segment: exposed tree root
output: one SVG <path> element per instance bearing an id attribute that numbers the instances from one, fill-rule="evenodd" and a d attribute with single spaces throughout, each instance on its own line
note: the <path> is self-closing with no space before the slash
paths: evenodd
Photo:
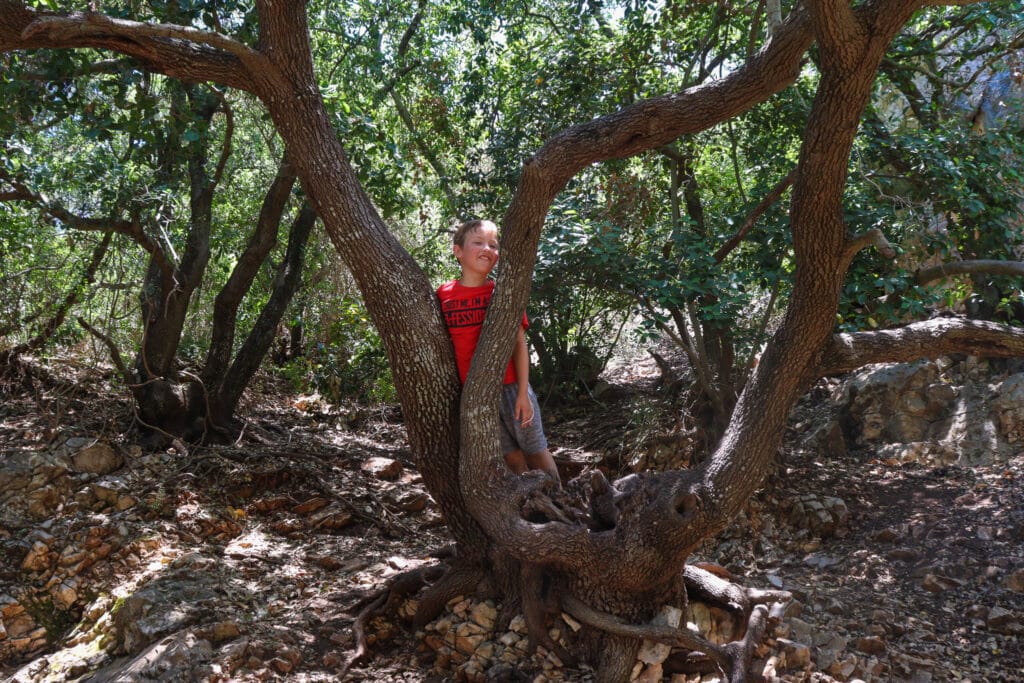
<path id="1" fill-rule="evenodd" d="M 494 627 L 496 633 L 507 630 L 513 618 L 517 615 L 523 613 L 521 570 L 520 562 L 499 548 L 495 548 L 490 559 L 492 569 L 489 578 L 494 593 L 494 597 L 498 598 L 499 607 Z"/>
<path id="2" fill-rule="evenodd" d="M 686 628 L 654 624 L 633 625 L 612 614 L 597 610 L 568 592 L 557 571 L 541 565 L 522 562 L 501 552 L 480 563 L 453 558 L 446 570 L 440 564 L 399 575 L 386 586 L 363 600 L 353 626 L 357 648 L 341 670 L 342 677 L 369 653 L 365 626 L 374 615 L 394 610 L 401 598 L 432 582 L 421 594 L 414 623 L 420 629 L 438 616 L 453 597 L 497 593 L 503 602 L 494 628 L 504 630 L 515 613 L 523 614 L 531 653 L 541 646 L 556 655 L 565 665 L 574 666 L 578 658 L 550 636 L 548 626 L 564 610 L 585 625 L 577 643 L 597 664 L 601 682 L 626 680 L 635 663 L 637 652 L 644 639 L 690 651 L 667 659 L 666 667 L 679 672 L 724 672 L 732 683 L 745 682 L 750 672 L 753 655 L 765 632 L 768 619 L 767 603 L 776 603 L 775 613 L 781 614 L 792 595 L 785 591 L 745 588 L 727 579 L 728 574 L 711 567 L 687 565 L 679 576 L 682 580 L 678 596 L 685 603 L 684 595 L 721 606 L 733 615 L 740 639 L 721 646 Z M 524 491 L 520 514 L 534 523 L 556 521 L 566 524 L 581 524 L 598 531 L 615 527 L 623 513 L 623 504 L 642 481 L 634 476 L 612 484 L 598 472 L 572 480 L 564 489 L 557 489 L 541 480 Z"/>
<path id="3" fill-rule="evenodd" d="M 382 612 L 390 612 L 396 610 L 400 600 L 408 595 L 417 591 L 426 584 L 437 579 L 445 571 L 442 565 L 431 565 L 405 572 L 394 577 L 383 587 L 358 602 L 354 609 L 361 609 L 353 624 L 353 631 L 356 643 L 356 649 L 339 671 L 337 680 L 343 680 L 352 666 L 361 661 L 370 651 L 366 635 L 366 625 L 373 616 Z"/>
<path id="4" fill-rule="evenodd" d="M 765 633 L 770 618 L 767 606 L 758 605 L 753 610 L 743 639 L 726 644 L 722 649 L 729 658 L 731 667 L 723 667 L 720 662 L 702 652 L 691 651 L 674 652 L 663 664 L 663 673 L 668 674 L 718 674 L 727 672 L 729 683 L 745 683 L 752 680 L 760 681 L 761 677 L 751 670 L 755 652 Z M 785 603 L 776 603 L 777 606 Z"/>
<path id="5" fill-rule="evenodd" d="M 608 613 L 597 610 L 552 584 L 557 579 L 541 566 L 520 566 L 518 591 L 532 649 L 542 644 L 566 662 L 568 653 L 548 636 L 547 620 L 558 613 L 557 597 L 561 608 L 589 627 L 606 635 L 596 639 L 600 649 L 592 654 L 599 660 L 602 678 L 611 681 L 625 678 L 632 668 L 640 641 L 646 639 L 691 651 L 692 655 L 674 663 L 690 669 L 727 672 L 731 681 L 744 681 L 748 675 L 754 650 L 763 636 L 767 619 L 766 603 L 785 603 L 792 599 L 788 592 L 743 587 L 715 573 L 713 567 L 685 566 L 682 576 L 687 596 L 721 606 L 732 614 L 739 639 L 725 646 L 715 645 L 700 635 L 683 628 L 650 624 L 634 625 Z M 613 484 L 596 471 L 570 481 L 564 490 L 533 489 L 524 499 L 520 514 L 529 521 L 585 525 L 596 532 L 617 527 L 632 492 L 643 483 L 639 477 L 628 477 Z M 609 654 L 609 648 L 616 650 L 614 657 Z M 627 648 L 634 656 L 626 656 Z"/>
<path id="6" fill-rule="evenodd" d="M 639 625 L 629 624 L 613 615 L 596 610 L 571 595 L 562 596 L 561 602 L 564 609 L 584 624 L 619 637 L 649 640 L 688 650 L 687 654 L 674 656 L 668 666 L 673 672 L 700 673 L 724 671 L 731 683 L 745 683 L 749 676 L 755 650 L 763 638 L 769 621 L 769 609 L 764 603 L 773 602 L 772 618 L 780 618 L 791 596 L 788 592 L 744 588 L 720 578 L 703 569 L 688 567 L 684 576 L 688 590 L 693 584 L 701 598 L 726 604 L 746 616 L 741 625 L 743 637 L 724 646 L 715 645 L 698 634 L 687 629 L 651 624 Z"/>
<path id="7" fill-rule="evenodd" d="M 494 627 L 502 631 L 515 613 L 523 614 L 531 653 L 541 646 L 556 655 L 565 665 L 574 666 L 578 658 L 568 650 L 580 649 L 597 664 L 601 682 L 626 680 L 635 663 L 637 652 L 643 639 L 690 651 L 667 659 L 665 666 L 677 672 L 723 672 L 731 683 L 746 683 L 755 651 L 763 637 L 769 620 L 767 603 L 775 603 L 773 616 L 780 617 L 792 596 L 786 591 L 746 588 L 731 581 L 722 568 L 687 565 L 677 577 L 681 580 L 676 594 L 684 606 L 689 597 L 720 606 L 734 616 L 738 640 L 719 646 L 690 629 L 658 624 L 632 624 L 617 616 L 594 608 L 570 593 L 556 570 L 542 565 L 519 561 L 501 551 L 481 562 L 453 559 L 446 569 L 438 565 L 399 575 L 381 590 L 363 600 L 353 626 L 357 648 L 340 672 L 342 677 L 369 653 L 365 626 L 374 615 L 395 609 L 400 599 L 433 581 L 421 594 L 414 623 L 420 628 L 436 618 L 453 597 L 464 595 L 498 594 L 503 602 Z M 535 523 L 557 521 L 566 524 L 583 524 L 597 531 L 616 527 L 631 494 L 644 481 L 634 476 L 612 485 L 599 473 L 573 480 L 562 490 L 540 482 L 523 493 L 521 514 Z M 550 636 L 548 626 L 564 610 L 585 626 L 577 643 L 566 647 Z"/>
<path id="8" fill-rule="evenodd" d="M 600 644 L 600 650 L 595 658 L 597 665 L 597 683 L 619 683 L 629 680 L 630 675 L 637 660 L 637 656 L 641 643 L 639 639 L 609 634 L 605 634 L 603 638 L 595 638 L 596 642 Z"/>
<path id="9" fill-rule="evenodd" d="M 731 670 L 731 656 L 723 647 L 714 644 L 688 629 L 648 624 L 644 625 L 629 624 L 613 615 L 596 610 L 572 595 L 563 595 L 561 599 L 562 607 L 571 615 L 583 623 L 610 634 L 639 640 L 646 639 L 706 654 L 723 668 Z"/>
<path id="10" fill-rule="evenodd" d="M 745 636 L 740 640 L 726 644 L 725 649 L 731 657 L 733 664 L 729 679 L 731 683 L 747 683 L 755 650 L 764 636 L 768 620 L 768 608 L 763 605 L 757 605 L 753 610 L 747 624 Z"/>
<path id="11" fill-rule="evenodd" d="M 459 595 L 468 595 L 476 593 L 487 578 L 483 568 L 477 565 L 462 564 L 456 559 L 444 574 L 427 588 L 419 600 L 413 624 L 420 629 L 437 617 L 450 599 Z"/>
<path id="12" fill-rule="evenodd" d="M 522 605 L 522 611 L 528 634 L 528 652 L 535 652 L 538 644 L 553 652 L 566 666 L 575 666 L 576 658 L 550 636 L 547 625 L 550 618 L 558 617 L 561 610 L 556 597 L 556 588 L 553 584 L 555 578 L 542 567 L 535 565 L 524 565 L 520 574 L 520 590 Z"/>
<path id="13" fill-rule="evenodd" d="M 778 590 L 769 590 L 743 587 L 717 575 L 707 569 L 692 565 L 686 565 L 683 574 L 688 596 L 692 599 L 721 604 L 732 614 L 738 628 L 737 632 L 741 637 L 747 627 L 755 606 L 771 603 L 787 603 L 793 598 L 790 592 Z"/>

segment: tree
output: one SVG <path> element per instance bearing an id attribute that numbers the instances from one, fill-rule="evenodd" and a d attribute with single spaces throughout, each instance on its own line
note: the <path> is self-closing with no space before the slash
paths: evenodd
<path id="1" fill-rule="evenodd" d="M 838 0 L 813 0 L 793 10 L 759 51 L 720 80 L 637 102 L 599 118 L 558 131 L 526 160 L 503 222 L 503 264 L 476 358 L 461 397 L 450 346 L 430 282 L 388 229 L 360 185 L 325 111 L 312 61 L 305 3 L 257 2 L 258 37 L 250 46 L 225 34 L 181 26 L 137 22 L 96 13 L 56 13 L 35 10 L 12 0 L 0 0 L 0 51 L 88 47 L 130 54 L 145 68 L 188 81 L 212 81 L 251 92 L 262 101 L 288 149 L 303 188 L 356 279 L 388 352 L 414 455 L 426 483 L 445 514 L 460 551 L 454 565 L 421 599 L 421 617 L 428 618 L 452 595 L 476 588 L 485 577 L 511 601 L 521 601 L 533 635 L 543 641 L 544 604 L 552 603 L 578 616 L 587 626 L 579 647 L 599 663 L 602 680 L 622 680 L 630 669 L 642 635 L 703 651 L 743 680 L 750 642 L 717 648 L 685 630 L 630 626 L 648 619 L 661 604 L 685 602 L 683 578 L 687 555 L 704 539 L 721 529 L 765 478 L 778 446 L 790 407 L 816 378 L 868 363 L 956 351 L 1012 356 L 1024 353 L 1024 332 L 996 324 L 945 318 L 877 332 L 835 334 L 835 317 L 844 276 L 852 259 L 874 236 L 847 234 L 842 207 L 850 150 L 879 65 L 891 40 L 925 3 L 920 0 L 869 0 L 853 8 Z M 633 475 L 610 484 L 599 476 L 576 482 L 563 497 L 539 477 L 515 477 L 501 464 L 497 442 L 496 401 L 502 368 L 512 349 L 512 332 L 526 304 L 538 241 L 550 206 L 569 181 L 588 165 L 652 150 L 736 116 L 792 83 L 811 44 L 816 43 L 821 72 L 794 178 L 789 214 L 796 270 L 785 315 L 738 400 L 718 449 L 696 470 Z M 751 633 L 756 637 L 765 609 L 753 609 Z"/>
<path id="2" fill-rule="evenodd" d="M 945 26 L 911 21 L 882 63 L 876 99 L 865 115 L 864 153 L 876 169 L 860 182 L 868 191 L 901 198 L 902 225 L 916 229 L 917 235 L 889 231 L 889 239 L 910 246 L 901 260 L 907 273 L 891 268 L 881 278 L 885 292 L 862 281 L 859 287 L 847 287 L 843 299 L 858 299 L 863 312 L 882 322 L 899 316 L 909 303 L 921 300 L 920 293 L 931 291 L 933 299 L 944 292 L 935 289 L 936 280 L 945 280 L 946 297 L 951 304 L 969 295 L 964 307 L 971 317 L 1020 320 L 1020 284 L 1006 277 L 1021 273 L 1021 191 L 1020 160 L 1024 150 L 1021 144 L 1020 91 L 1010 87 L 1024 40 L 1014 29 L 1020 9 L 999 4 L 970 7 L 958 22 Z M 864 260 L 854 270 L 877 269 L 878 264 Z M 854 211 L 869 215 L 857 197 Z M 875 304 L 866 306 L 864 299 L 875 299 Z M 951 283 L 948 279 L 969 275 Z"/>
<path id="3" fill-rule="evenodd" d="M 298 286 L 305 245 L 317 217 L 308 207 L 298 211 L 289 233 L 288 246 L 267 300 L 243 342 L 235 348 L 238 309 L 276 243 L 297 180 L 286 159 L 280 161 L 277 175 L 267 190 L 251 234 L 215 300 L 210 347 L 198 375 L 181 369 L 181 351 L 188 315 L 200 307 L 198 291 L 207 272 L 219 227 L 215 218 L 234 139 L 234 107 L 216 91 L 201 85 L 158 82 L 124 62 L 65 64 L 44 54 L 15 64 L 6 86 L 4 122 L 9 127 L 20 118 L 24 135 L 12 134 L 5 147 L 0 179 L 9 190 L 2 199 L 35 209 L 41 220 L 76 235 L 95 231 L 104 236 L 83 278 L 91 284 L 114 234 L 123 237 L 148 257 L 137 295 L 142 331 L 132 362 L 123 361 L 120 344 L 94 320 L 79 316 L 79 325 L 103 341 L 135 400 L 137 418 L 146 429 L 191 441 L 233 435 L 235 406 L 275 336 L 278 323 Z M 41 348 L 64 320 L 81 293 L 76 286 L 33 338 L 4 352 L 4 365 L 15 364 L 20 354 Z M 81 183 L 81 165 L 107 171 L 82 193 L 68 188 Z M 51 89 L 68 93 L 64 102 L 35 84 L 44 74 L 57 79 Z M 78 147 L 88 150 L 82 159 L 64 151 Z M 84 116 L 75 116 L 79 98 L 86 100 Z M 220 113 L 224 124 L 214 127 L 213 118 Z"/>

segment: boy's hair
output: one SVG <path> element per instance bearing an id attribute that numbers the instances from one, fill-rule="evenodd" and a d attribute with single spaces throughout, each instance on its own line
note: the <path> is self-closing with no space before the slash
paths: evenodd
<path id="1" fill-rule="evenodd" d="M 474 219 L 466 221 L 459 225 L 454 234 L 453 239 L 453 243 L 463 248 L 466 235 L 479 229 L 485 226 L 493 226 L 497 231 L 497 226 L 491 221 L 483 219 Z"/>

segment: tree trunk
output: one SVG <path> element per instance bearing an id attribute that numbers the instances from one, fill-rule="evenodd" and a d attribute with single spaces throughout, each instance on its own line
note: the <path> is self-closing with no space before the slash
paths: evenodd
<path id="1" fill-rule="evenodd" d="M 271 62 L 268 68 L 254 75 L 256 89 L 285 141 L 305 191 L 338 252 L 353 273 L 373 321 L 384 342 L 406 423 L 411 448 L 425 483 L 442 510 L 465 560 L 481 565 L 488 561 L 490 542 L 466 506 L 458 481 L 459 444 L 458 425 L 459 382 L 451 346 L 434 291 L 422 270 L 388 230 L 360 186 L 332 127 L 314 80 L 304 7 L 300 4 L 260 2 L 261 44 Z"/>
<path id="2" fill-rule="evenodd" d="M 187 145 L 190 198 L 189 229 L 179 265 L 170 267 L 163 254 L 152 254 L 140 298 L 144 334 L 134 365 L 136 383 L 132 388 L 140 420 L 145 427 L 190 440 L 198 439 L 205 431 L 206 402 L 202 385 L 192 378 L 183 381 L 175 366 L 179 344 L 192 294 L 201 282 L 210 254 L 210 239 L 215 182 L 207 173 L 206 139 L 204 135 L 200 140 Z M 220 103 L 210 92 L 195 86 L 172 89 L 172 112 L 180 111 L 185 119 L 195 118 L 205 123 L 210 122 Z M 166 168 L 165 174 L 171 176 L 182 142 L 179 131 L 171 126 L 164 145 L 161 162 Z"/>
<path id="3" fill-rule="evenodd" d="M 265 260 L 277 242 L 277 235 L 286 206 L 296 179 L 294 172 L 285 158 L 281 160 L 277 174 L 265 196 L 255 229 L 224 286 L 215 298 L 212 336 L 201 376 L 209 391 L 218 393 L 229 365 L 234 348 L 237 311 Z"/>
<path id="4" fill-rule="evenodd" d="M 286 255 L 279 267 L 273 284 L 270 298 L 261 311 L 253 327 L 215 391 L 211 392 L 210 403 L 210 413 L 215 425 L 227 425 L 232 419 L 239 400 L 272 344 L 279 324 L 300 282 L 306 245 L 317 217 L 311 208 L 303 206 L 292 223 Z"/>

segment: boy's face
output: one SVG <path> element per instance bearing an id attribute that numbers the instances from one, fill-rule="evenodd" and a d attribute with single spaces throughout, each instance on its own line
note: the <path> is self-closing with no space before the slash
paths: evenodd
<path id="1" fill-rule="evenodd" d="M 453 248 L 455 255 L 461 266 L 464 273 L 474 274 L 485 277 L 489 274 L 498 261 L 499 255 L 499 248 L 497 231 L 494 227 L 485 225 L 469 232 L 465 235 L 462 246 L 455 244 Z"/>

